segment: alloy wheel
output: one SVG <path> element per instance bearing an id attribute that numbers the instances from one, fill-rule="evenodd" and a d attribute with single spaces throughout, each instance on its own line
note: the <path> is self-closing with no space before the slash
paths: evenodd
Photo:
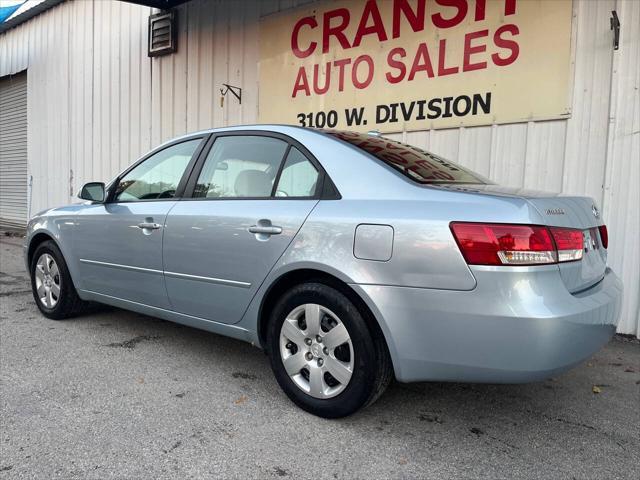
<path id="1" fill-rule="evenodd" d="M 60 299 L 61 285 L 61 277 L 58 266 L 54 258 L 49 253 L 44 253 L 38 258 L 35 269 L 35 282 L 37 295 L 40 302 L 47 308 L 51 309 L 55 307 Z"/>

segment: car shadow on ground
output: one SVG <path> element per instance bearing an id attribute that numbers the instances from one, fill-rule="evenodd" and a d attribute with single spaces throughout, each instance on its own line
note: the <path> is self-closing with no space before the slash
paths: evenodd
<path id="1" fill-rule="evenodd" d="M 637 343 L 614 340 L 602 351 L 569 373 L 542 382 L 520 385 L 492 385 L 453 383 L 393 383 L 377 402 L 350 417 L 336 420 L 320 419 L 298 409 L 279 388 L 272 374 L 268 358 L 262 351 L 244 342 L 147 316 L 100 305 L 89 314 L 59 322 L 50 321 L 42 317 L 29 293 L 14 285 L 5 298 L 13 298 L 2 322 L 11 322 L 17 337 L 31 331 L 40 341 L 49 342 L 47 335 L 55 335 L 67 342 L 67 348 L 79 347 L 88 358 L 82 374 L 99 377 L 107 364 L 114 370 L 107 379 L 113 400 L 127 397 L 129 404 L 142 404 L 156 397 L 159 404 L 149 405 L 148 416 L 159 415 L 169 407 L 175 416 L 183 409 L 189 409 L 187 414 L 205 417 L 210 424 L 209 435 L 224 435 L 225 442 L 254 435 L 255 429 L 274 441 L 284 435 L 321 436 L 342 435 L 351 442 L 368 441 L 361 454 L 365 457 L 382 448 L 383 462 L 406 466 L 408 476 L 417 475 L 419 466 L 454 452 L 457 465 L 500 461 L 515 462 L 528 468 L 545 458 L 552 459 L 545 468 L 554 475 L 565 472 L 567 459 L 585 471 L 596 473 L 606 460 L 608 473 L 613 462 L 622 472 L 640 447 L 634 422 L 638 370 L 632 371 L 640 358 L 640 349 Z M 144 372 L 144 390 L 131 386 L 132 372 Z M 96 383 L 80 385 L 82 398 L 92 398 Z M 291 471 L 292 467 L 283 463 L 265 468 L 265 472 Z M 187 439 L 180 437 L 161 450 L 166 453 L 175 445 L 186 445 Z M 593 385 L 600 385 L 601 393 L 593 393 Z M 57 372 L 59 380 L 67 378 L 67 373 Z M 280 447 L 277 443 L 269 447 L 275 451 Z M 172 420 L 167 429 L 177 428 Z"/>
<path id="2" fill-rule="evenodd" d="M 315 471 L 324 471 L 327 478 L 358 477 L 446 478 L 456 475 L 468 478 L 569 478 L 627 478 L 637 465 L 636 455 L 640 448 L 638 394 L 640 366 L 640 343 L 616 337 L 601 351 L 569 372 L 546 381 L 521 385 L 490 385 L 455 383 L 393 383 L 377 402 L 346 419 L 326 420 L 309 415 L 291 403 L 276 383 L 267 357 L 261 350 L 237 340 L 115 308 L 98 306 L 88 314 L 60 322 L 45 319 L 37 309 L 17 249 L 0 243 L 0 406 L 3 442 L 0 475 L 38 476 L 34 473 L 60 471 L 63 477 L 73 478 L 73 461 L 84 458 L 89 467 L 78 467 L 78 478 L 92 477 L 88 468 L 98 468 L 99 478 L 122 477 L 125 465 L 128 478 L 163 476 L 165 462 L 175 460 L 176 472 L 186 473 L 214 464 L 228 466 L 221 472 L 231 477 L 304 477 Z M 308 443 L 313 441 L 321 455 L 305 456 Z"/>
<path id="3" fill-rule="evenodd" d="M 576 414 L 575 397 L 594 398 L 594 385 L 606 389 L 614 386 L 619 377 L 628 383 L 637 378 L 639 372 L 632 367 L 640 354 L 638 342 L 625 346 L 626 340 L 613 339 L 608 351 L 601 352 L 565 374 L 539 382 L 524 384 L 480 384 L 445 382 L 425 382 L 405 384 L 394 381 L 377 402 L 348 419 L 338 420 L 356 423 L 384 412 L 398 420 L 423 422 L 433 428 L 455 418 L 457 423 L 468 425 L 469 432 L 478 437 L 486 434 L 483 425 L 495 423 L 527 423 L 527 417 L 535 417 L 591 430 L 597 429 L 586 421 L 566 419 L 561 414 L 566 407 Z M 254 379 L 267 388 L 266 394 L 278 387 L 272 375 L 268 357 L 263 351 L 245 342 L 140 314 L 125 311 L 107 306 L 97 305 L 90 316 L 84 316 L 71 321 L 89 325 L 96 317 L 108 316 L 108 321 L 97 320 L 99 328 L 124 339 L 103 344 L 112 348 L 134 349 L 143 342 L 173 343 L 175 348 L 188 350 L 190 357 L 211 365 L 212 370 L 221 364 L 234 370 L 232 377 L 241 382 Z M 597 383 L 603 374 L 604 369 L 609 383 Z M 287 401 L 285 395 L 281 393 L 282 400 Z M 629 349 L 632 355 L 625 355 Z"/>

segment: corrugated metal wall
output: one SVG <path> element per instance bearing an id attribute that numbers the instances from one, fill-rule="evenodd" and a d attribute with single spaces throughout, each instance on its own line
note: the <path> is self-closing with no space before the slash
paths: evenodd
<path id="1" fill-rule="evenodd" d="M 70 201 L 83 181 L 107 180 L 148 149 L 178 134 L 205 128 L 256 121 L 258 92 L 259 16 L 308 2 L 254 0 L 250 2 L 194 0 L 179 8 L 178 54 L 150 60 L 146 55 L 148 8 L 115 1 L 69 1 L 0 36 L 0 76 L 29 68 L 29 168 L 33 179 L 33 211 Z M 633 0 L 575 0 L 573 28 L 574 74 L 572 118 L 566 120 L 395 134 L 399 138 L 456 160 L 502 184 L 592 196 L 603 206 L 611 237 L 610 262 L 626 283 L 626 299 L 620 331 L 638 333 L 640 325 L 639 184 L 640 137 L 638 116 L 640 69 L 640 2 Z M 616 9 L 622 21 L 621 49 L 614 54 L 609 23 L 610 11 Z M 219 88 L 223 82 L 243 87 L 242 106 L 229 97 L 221 109 Z"/>
<path id="2" fill-rule="evenodd" d="M 27 207 L 27 81 L 25 72 L 14 76 L 0 78 L 0 227 L 14 228 L 26 224 L 28 214 Z"/>
<path id="3" fill-rule="evenodd" d="M 614 55 L 612 72 L 613 84 L 611 92 L 611 105 L 609 113 L 608 140 L 604 184 L 603 214 L 612 231 L 610 246 L 611 255 L 609 263 L 617 272 L 621 272 L 625 287 L 625 301 L 622 320 L 619 330 L 626 333 L 634 333 L 640 337 L 640 1 L 618 0 L 617 9 L 621 18 L 625 18 L 625 26 L 621 33 L 620 55 Z"/>

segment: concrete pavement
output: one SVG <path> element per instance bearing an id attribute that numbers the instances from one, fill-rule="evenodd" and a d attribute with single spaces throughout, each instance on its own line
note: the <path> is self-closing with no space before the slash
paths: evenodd
<path id="1" fill-rule="evenodd" d="M 347 419 L 328 421 L 310 415 L 293 406 L 276 384 L 265 355 L 248 344 L 129 312 L 106 308 L 79 318 L 58 322 L 44 319 L 35 307 L 21 255 L 20 239 L 0 238 L 0 478 L 96 478 L 373 478 L 638 478 L 638 456 L 640 452 L 640 344 L 618 337 L 587 362 L 562 376 L 529 385 L 393 384 L 376 404 Z"/>

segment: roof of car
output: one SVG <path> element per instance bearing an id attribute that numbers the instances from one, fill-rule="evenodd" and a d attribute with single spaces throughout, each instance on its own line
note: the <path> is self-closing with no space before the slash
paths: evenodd
<path id="1" fill-rule="evenodd" d="M 280 132 L 287 131 L 299 131 L 301 130 L 321 133 L 321 130 L 294 125 L 284 124 L 249 124 L 247 125 L 238 125 L 222 127 L 217 127 L 187 134 L 186 136 L 230 131 L 247 130 L 264 130 Z"/>
<path id="2" fill-rule="evenodd" d="M 325 136 L 322 130 L 294 125 L 280 124 L 250 124 L 248 125 L 242 125 L 219 127 L 191 132 L 169 139 L 156 147 L 159 148 L 170 143 L 180 140 L 213 133 L 240 131 L 269 131 L 294 136 L 296 132 L 314 133 Z"/>

